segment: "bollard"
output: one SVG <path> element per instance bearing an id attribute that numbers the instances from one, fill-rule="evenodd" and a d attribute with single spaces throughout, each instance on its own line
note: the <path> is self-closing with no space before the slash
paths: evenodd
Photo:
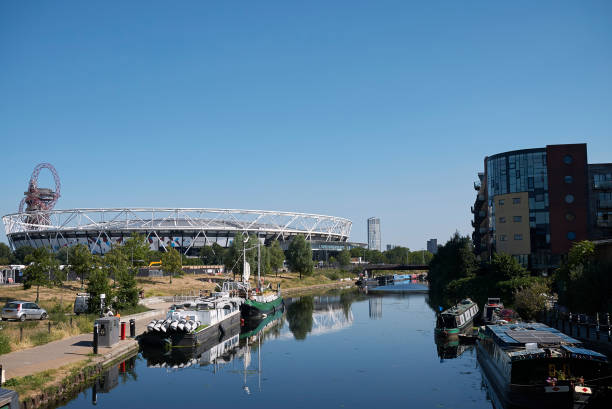
<path id="1" fill-rule="evenodd" d="M 120 338 L 121 340 L 125 340 L 126 336 L 126 322 L 122 321 L 121 324 L 120 334 Z"/>
<path id="2" fill-rule="evenodd" d="M 97 323 L 94 325 L 93 338 L 93 354 L 96 355 L 98 354 L 98 343 L 99 327 Z"/>
<path id="3" fill-rule="evenodd" d="M 51 323 L 49 320 L 48 325 L 48 333 L 51 333 Z"/>
<path id="4" fill-rule="evenodd" d="M 22 342 L 23 338 L 23 327 L 20 327 L 20 342 Z"/>
<path id="5" fill-rule="evenodd" d="M 597 311 L 596 316 L 596 339 L 599 340 L 600 338 L 600 327 L 599 314 Z"/>
<path id="6" fill-rule="evenodd" d="M 71 315 L 70 320 L 70 326 L 72 329 L 73 325 L 73 318 Z"/>
<path id="7" fill-rule="evenodd" d="M 136 328 L 135 319 L 130 319 L 130 337 L 134 338 L 136 335 Z"/>
<path id="8" fill-rule="evenodd" d="M 2 364 L 0 364 L 0 387 L 4 384 L 5 380 L 5 375 L 4 370 Z"/>

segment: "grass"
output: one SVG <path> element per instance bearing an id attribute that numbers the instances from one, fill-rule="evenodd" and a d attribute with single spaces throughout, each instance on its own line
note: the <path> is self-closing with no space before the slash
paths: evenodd
<path id="1" fill-rule="evenodd" d="M 87 360 L 70 364 L 58 368 L 43 371 L 36 374 L 12 378 L 6 381 L 3 386 L 13 390 L 17 391 L 21 400 L 31 394 L 37 392 L 44 390 L 53 385 L 58 384 L 63 380 L 75 375 L 93 361 L 90 357 Z"/>

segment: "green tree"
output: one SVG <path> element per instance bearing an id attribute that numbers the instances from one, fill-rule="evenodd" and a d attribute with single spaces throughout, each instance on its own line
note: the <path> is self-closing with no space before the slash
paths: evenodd
<path id="1" fill-rule="evenodd" d="M 25 264 L 27 256 L 33 253 L 35 249 L 33 247 L 26 245 L 27 246 L 22 246 L 16 249 L 14 253 L 14 259 L 17 264 Z"/>
<path id="2" fill-rule="evenodd" d="M 270 264 L 271 268 L 275 271 L 277 277 L 279 269 L 283 267 L 283 263 L 285 259 L 285 255 L 281 247 L 280 248 L 280 243 L 276 240 L 274 240 L 268 249 L 269 255 Z"/>
<path id="3" fill-rule="evenodd" d="M 0 243 L 0 265 L 7 265 L 12 264 L 13 260 L 13 254 L 9 246 L 4 243 Z"/>
<path id="4" fill-rule="evenodd" d="M 138 305 L 138 292 L 139 292 L 133 271 L 125 270 L 118 271 L 117 276 L 117 281 L 118 287 L 114 295 L 116 296 L 115 307 L 120 310 Z"/>
<path id="5" fill-rule="evenodd" d="M 357 258 L 361 257 L 363 260 L 365 257 L 365 249 L 360 247 L 352 247 L 350 251 L 350 256 L 353 258 Z"/>
<path id="6" fill-rule="evenodd" d="M 548 286 L 544 282 L 541 281 L 535 282 L 528 286 L 517 290 L 514 295 L 514 304 L 520 316 L 528 320 L 535 319 L 538 313 L 542 311 L 546 308 L 546 303 L 549 290 Z"/>
<path id="7" fill-rule="evenodd" d="M 224 263 L 226 271 L 233 271 L 235 277 L 236 275 L 241 276 L 243 272 L 243 249 L 246 249 L 246 258 L 251 268 L 251 273 L 256 273 L 257 239 L 254 235 L 249 236 L 246 243 L 244 243 L 245 237 L 238 233 L 225 253 Z"/>
<path id="8" fill-rule="evenodd" d="M 76 246 L 72 247 L 69 258 L 70 262 L 70 266 L 71 270 L 75 272 L 81 279 L 81 288 L 84 288 L 84 281 L 86 277 L 90 274 L 93 264 L 93 260 L 92 255 L 89 249 L 86 245 L 82 244 L 77 244 Z"/>
<path id="9" fill-rule="evenodd" d="M 351 260 L 351 256 L 349 251 L 345 249 L 343 249 L 338 255 L 337 260 L 340 266 L 343 267 L 350 265 Z"/>
<path id="10" fill-rule="evenodd" d="M 329 256 L 329 259 L 328 263 L 333 266 L 336 265 L 337 261 L 335 257 L 331 256 L 330 258 Z"/>
<path id="11" fill-rule="evenodd" d="M 383 253 L 378 250 L 368 250 L 366 254 L 366 261 L 373 264 L 380 264 L 384 263 L 384 258 Z"/>
<path id="12" fill-rule="evenodd" d="M 114 283 L 119 277 L 119 275 L 130 270 L 131 274 L 134 275 L 136 271 L 136 268 L 130 268 L 130 261 L 128 261 L 127 256 L 121 247 L 115 247 L 105 254 L 103 258 L 103 264 L 109 278 L 112 278 Z"/>
<path id="13" fill-rule="evenodd" d="M 94 267 L 89 274 L 87 289 L 87 291 L 90 295 L 89 302 L 89 311 L 92 313 L 102 313 L 101 308 L 101 295 L 105 294 L 105 305 L 109 305 L 109 304 L 113 298 L 110 285 L 109 278 L 106 271 L 102 267 L 103 262 L 98 258 L 94 258 Z"/>
<path id="14" fill-rule="evenodd" d="M 495 253 L 490 262 L 484 265 L 483 272 L 496 281 L 500 281 L 511 280 L 517 278 L 529 276 L 529 272 L 512 256 L 504 253 Z"/>
<path id="15" fill-rule="evenodd" d="M 166 252 L 161 255 L 162 267 L 163 271 L 169 274 L 170 278 L 170 283 L 172 283 L 172 278 L 174 275 L 179 276 L 183 274 L 181 262 L 181 256 L 179 252 L 173 247 L 169 247 Z"/>
<path id="16" fill-rule="evenodd" d="M 146 265 L 151 255 L 149 247 L 146 241 L 146 237 L 144 235 L 133 233 L 125 242 L 121 248 L 127 258 L 132 266 L 137 267 L 141 267 Z"/>
<path id="17" fill-rule="evenodd" d="M 310 244 L 306 241 L 305 237 L 301 235 L 297 235 L 290 242 L 287 253 L 287 261 L 291 270 L 299 272 L 301 280 L 302 275 L 311 275 L 313 271 L 313 267 L 312 252 Z"/>
<path id="18" fill-rule="evenodd" d="M 36 285 L 36 303 L 39 303 L 39 290 L 41 285 L 46 286 L 61 285 L 64 278 L 63 272 L 59 268 L 59 263 L 55 258 L 53 253 L 46 247 L 41 247 L 36 249 L 32 253 L 27 256 L 25 261 L 29 264 L 24 273 L 24 289 L 30 288 L 31 286 Z"/>
<path id="19" fill-rule="evenodd" d="M 215 242 L 210 246 L 203 246 L 200 251 L 200 257 L 205 265 L 220 265 L 224 263 L 224 258 L 226 249 Z"/>
<path id="20" fill-rule="evenodd" d="M 409 258 L 410 252 L 409 248 L 398 246 L 384 252 L 383 254 L 385 263 L 394 264 L 407 264 Z"/>

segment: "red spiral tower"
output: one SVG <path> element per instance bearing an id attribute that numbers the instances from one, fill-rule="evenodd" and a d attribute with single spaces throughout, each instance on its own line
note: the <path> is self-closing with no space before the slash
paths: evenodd
<path id="1" fill-rule="evenodd" d="M 59 176 L 55 168 L 49 163 L 40 163 L 35 168 L 32 174 L 29 182 L 28 189 L 24 194 L 25 196 L 21 201 L 19 205 L 19 212 L 24 213 L 24 207 L 26 204 L 25 213 L 36 213 L 27 217 L 28 223 L 37 224 L 49 224 L 48 216 L 45 212 L 52 210 L 59 199 L 61 186 Z M 55 190 L 48 188 L 42 188 L 38 187 L 38 178 L 42 169 L 48 169 L 52 174 L 55 184 Z"/>

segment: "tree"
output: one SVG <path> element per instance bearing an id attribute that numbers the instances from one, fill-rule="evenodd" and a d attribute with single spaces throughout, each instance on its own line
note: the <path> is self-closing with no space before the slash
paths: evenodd
<path id="1" fill-rule="evenodd" d="M 405 247 L 398 246 L 386 251 L 383 253 L 385 262 L 391 264 L 409 264 L 408 258 L 409 260 L 410 250 Z"/>
<path id="2" fill-rule="evenodd" d="M 115 303 L 115 308 L 120 309 L 136 306 L 138 303 L 138 290 L 136 281 L 133 272 L 126 269 L 117 273 L 117 281 L 118 287 L 115 293 L 116 300 Z"/>
<path id="3" fill-rule="evenodd" d="M 285 259 L 285 255 L 283 251 L 280 246 L 280 243 L 276 240 L 271 243 L 268 249 L 269 258 L 271 267 L 275 272 L 278 277 L 278 270 L 283 267 L 283 263 Z"/>
<path id="4" fill-rule="evenodd" d="M 367 250 L 366 256 L 366 260 L 370 263 L 375 264 L 380 264 L 384 263 L 384 258 L 383 253 L 378 250 Z"/>
<path id="5" fill-rule="evenodd" d="M 533 282 L 529 287 L 522 288 L 515 292 L 514 297 L 514 302 L 516 309 L 520 316 L 528 320 L 531 320 L 535 318 L 538 312 L 543 311 L 546 307 L 547 296 L 549 292 L 548 286 L 540 281 L 538 282 Z"/>
<path id="6" fill-rule="evenodd" d="M 313 321 L 314 298 L 311 296 L 306 296 L 301 298 L 296 302 L 292 303 L 287 309 L 287 319 L 289 323 L 289 328 L 296 340 L 301 340 L 305 339 L 307 334 L 312 331 Z"/>
<path id="7" fill-rule="evenodd" d="M 223 264 L 224 260 L 225 253 L 225 249 L 216 242 L 209 246 L 203 246 L 200 251 L 200 257 L 205 265 L 219 265 Z"/>
<path id="8" fill-rule="evenodd" d="M 172 283 L 172 279 L 173 275 L 182 275 L 181 255 L 175 248 L 169 247 L 166 252 L 162 254 L 162 270 L 170 275 L 170 283 Z"/>
<path id="9" fill-rule="evenodd" d="M 337 260 L 340 266 L 344 267 L 349 265 L 351 261 L 351 256 L 348 250 L 344 249 L 338 254 Z"/>
<path id="10" fill-rule="evenodd" d="M 245 237 L 239 233 L 234 239 L 232 243 L 225 253 L 224 263 L 226 271 L 233 271 L 235 277 L 237 273 L 240 277 L 243 272 L 243 249 L 246 249 L 246 258 L 251 268 L 251 272 L 254 272 L 256 267 L 257 245 L 257 238 L 253 235 L 249 236 L 246 243 L 244 243 Z"/>
<path id="11" fill-rule="evenodd" d="M 35 303 L 39 303 L 39 289 L 41 285 L 46 286 L 61 285 L 63 278 L 63 272 L 59 270 L 59 263 L 55 258 L 52 252 L 46 247 L 41 247 L 36 249 L 26 257 L 26 262 L 30 263 L 24 273 L 24 289 L 30 288 L 33 284 L 37 286 Z"/>
<path id="12" fill-rule="evenodd" d="M 365 249 L 360 247 L 352 247 L 350 251 L 350 256 L 353 258 L 357 258 L 361 257 L 362 259 L 365 258 Z"/>
<path id="13" fill-rule="evenodd" d="M 135 268 L 130 268 L 130 261 L 128 261 L 127 256 L 121 247 L 115 247 L 105 254 L 103 258 L 103 264 L 109 278 L 112 277 L 114 284 L 121 274 L 130 270 L 131 275 L 134 275 L 136 270 Z"/>
<path id="14" fill-rule="evenodd" d="M 89 274 L 92 268 L 93 262 L 92 254 L 87 246 L 83 244 L 77 244 L 76 246 L 72 247 L 69 258 L 70 262 L 71 270 L 81 277 L 81 288 L 84 288 L 84 280 Z"/>
<path id="15" fill-rule="evenodd" d="M 137 233 L 133 233 L 125 242 L 122 247 L 122 249 L 126 257 L 129 261 L 132 266 L 145 266 L 149 257 L 150 250 L 147 244 L 145 236 Z"/>
<path id="16" fill-rule="evenodd" d="M 9 246 L 4 243 L 0 243 L 0 265 L 8 265 L 12 263 L 13 259 L 13 254 Z"/>
<path id="17" fill-rule="evenodd" d="M 529 276 L 529 272 L 512 256 L 504 253 L 495 253 L 493 256 L 491 261 L 484 266 L 484 272 L 493 279 L 499 281 L 511 280 L 517 278 Z"/>
<path id="18" fill-rule="evenodd" d="M 27 256 L 33 253 L 35 249 L 33 247 L 26 245 L 27 246 L 22 246 L 16 249 L 14 253 L 14 261 L 18 264 L 25 264 Z"/>
<path id="19" fill-rule="evenodd" d="M 296 235 L 291 241 L 288 248 L 287 257 L 287 261 L 291 270 L 299 272 L 301 280 L 302 275 L 311 275 L 313 271 L 312 251 L 310 245 L 302 235 Z"/>
<path id="20" fill-rule="evenodd" d="M 112 296 L 109 280 L 107 273 L 100 265 L 102 261 L 96 257 L 95 261 L 96 267 L 90 272 L 88 282 L 87 291 L 90 295 L 89 302 L 89 311 L 93 313 L 103 313 L 100 308 L 101 304 L 101 295 L 105 293 L 105 303 L 110 303 L 113 297 Z"/>

